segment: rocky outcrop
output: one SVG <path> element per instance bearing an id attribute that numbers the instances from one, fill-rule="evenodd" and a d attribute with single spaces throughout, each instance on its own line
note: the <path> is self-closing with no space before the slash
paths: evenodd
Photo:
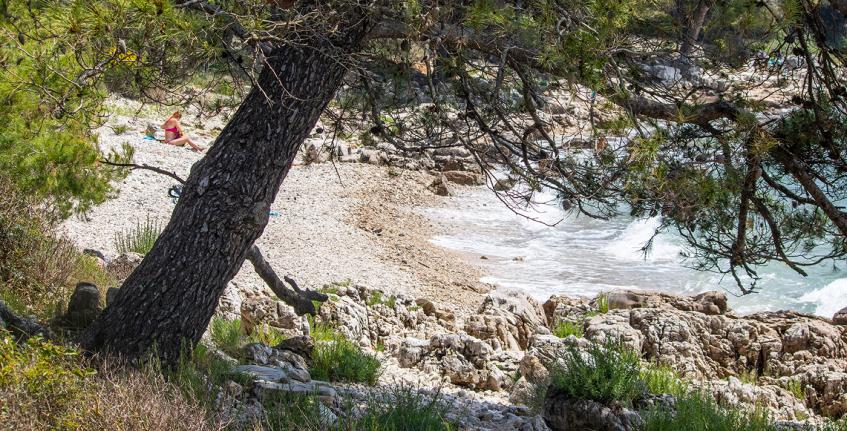
<path id="1" fill-rule="evenodd" d="M 481 339 L 491 341 L 492 347 L 496 350 L 502 349 L 509 350 L 524 350 L 528 347 L 530 338 L 539 328 L 548 325 L 544 310 L 538 302 L 527 294 L 515 291 L 497 291 L 487 295 L 477 313 L 469 317 L 465 325 L 465 331 L 469 334 Z"/>
<path id="2" fill-rule="evenodd" d="M 800 381 L 809 396 L 801 403 L 817 412 L 838 415 L 845 413 L 845 370 L 847 366 L 847 330 L 824 319 L 795 312 L 771 312 L 739 317 L 727 310 L 723 294 L 707 293 L 688 298 L 672 295 L 637 292 L 614 292 L 606 294 L 610 312 L 586 317 L 587 300 L 553 297 L 544 305 L 549 317 L 557 321 L 584 322 L 586 339 L 598 341 L 611 338 L 621 339 L 631 347 L 641 352 L 645 360 L 667 364 L 688 378 L 715 380 L 746 374 L 765 376 L 763 380 L 790 377 Z M 782 419 L 794 419 L 793 412 L 805 413 L 793 398 L 786 398 L 787 392 L 778 390 L 780 384 L 775 383 L 773 388 L 757 389 L 756 395 L 768 400 L 768 404 L 778 411 Z M 748 392 L 739 391 L 737 386 L 715 385 L 718 395 L 741 402 L 751 399 Z M 533 345 L 545 340 L 538 338 L 529 350 L 539 355 L 545 354 Z"/>

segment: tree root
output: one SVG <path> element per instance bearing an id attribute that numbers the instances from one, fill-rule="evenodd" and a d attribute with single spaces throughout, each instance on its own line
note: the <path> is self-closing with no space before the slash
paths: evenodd
<path id="1" fill-rule="evenodd" d="M 20 317 L 7 306 L 4 301 L 0 300 L 0 330 L 4 327 L 18 340 L 24 340 L 30 337 L 39 335 L 48 338 L 52 337 L 49 329 L 39 324 L 33 319 Z"/>

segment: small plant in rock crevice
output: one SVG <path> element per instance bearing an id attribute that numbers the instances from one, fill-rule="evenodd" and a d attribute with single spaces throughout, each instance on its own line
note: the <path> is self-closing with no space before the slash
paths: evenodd
<path id="1" fill-rule="evenodd" d="M 560 338 L 566 338 L 571 335 L 579 338 L 584 336 L 584 331 L 582 326 L 572 322 L 568 322 L 562 321 L 557 323 L 553 329 L 552 333 L 556 336 Z"/>

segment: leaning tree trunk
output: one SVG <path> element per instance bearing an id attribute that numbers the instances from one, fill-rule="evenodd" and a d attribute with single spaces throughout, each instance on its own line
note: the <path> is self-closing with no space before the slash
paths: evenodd
<path id="1" fill-rule="evenodd" d="M 680 49 L 680 54 L 683 60 L 691 63 L 690 58 L 706 20 L 707 14 L 714 4 L 716 0 L 700 0 L 693 14 L 690 18 L 684 30 L 683 38 Z"/>
<path id="2" fill-rule="evenodd" d="M 296 153 L 342 81 L 346 68 L 342 61 L 359 48 L 367 30 L 366 21 L 361 20 L 338 35 L 311 38 L 309 44 L 283 45 L 272 50 L 258 81 L 207 155 L 193 167 L 169 223 L 152 249 L 133 273 L 127 278 L 114 301 L 81 337 L 82 346 L 89 350 L 111 352 L 132 360 L 153 352 L 165 363 L 173 364 L 185 343 L 196 344 L 207 326 L 225 287 L 239 270 L 253 243 L 261 234 L 268 221 L 270 206 L 294 160 Z"/>

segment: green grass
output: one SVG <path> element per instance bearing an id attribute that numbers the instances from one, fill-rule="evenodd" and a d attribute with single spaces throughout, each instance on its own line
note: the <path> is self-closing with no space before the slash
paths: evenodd
<path id="1" fill-rule="evenodd" d="M 375 290 L 371 292 L 369 297 L 366 303 L 369 306 L 373 306 L 379 304 L 383 304 L 390 308 L 394 308 L 396 304 L 396 295 L 391 295 L 385 299 L 383 292 Z"/>
<path id="2" fill-rule="evenodd" d="M 337 335 L 336 330 L 328 323 L 322 322 L 317 324 L 314 316 L 308 315 L 307 318 L 310 328 L 310 335 L 316 342 L 329 341 L 334 340 Z"/>
<path id="3" fill-rule="evenodd" d="M 579 338 L 584 336 L 584 331 L 582 326 L 575 323 L 569 322 L 558 322 L 552 331 L 554 335 L 560 338 L 565 338 L 571 335 L 575 336 Z"/>
<path id="4" fill-rule="evenodd" d="M 609 341 L 601 345 L 594 343 L 581 353 L 577 348 L 571 347 L 564 359 L 564 366 L 558 365 L 550 367 L 551 387 L 555 393 L 563 393 L 572 398 L 586 399 L 604 403 L 618 401 L 628 404 L 639 394 L 641 388 L 640 375 L 640 360 L 637 354 L 618 341 Z"/>
<path id="5" fill-rule="evenodd" d="M 150 251 L 161 233 L 163 228 L 159 222 L 153 219 L 148 216 L 144 223 L 137 222 L 135 227 L 115 235 L 114 243 L 118 253 L 127 253 L 132 252 L 145 255 Z"/>
<path id="6" fill-rule="evenodd" d="M 651 364 L 641 369 L 640 378 L 646 387 L 648 392 L 654 394 L 671 394 L 677 396 L 681 396 L 687 393 L 688 387 L 680 378 L 676 372 L 670 367 L 666 365 L 655 365 Z"/>
<path id="7" fill-rule="evenodd" d="M 423 396 L 420 392 L 408 387 L 400 386 L 371 396 L 367 404 L 367 408 L 364 414 L 356 423 L 355 429 L 381 431 L 448 431 L 458 429 L 446 419 L 448 405 L 436 394 L 431 397 Z"/>
<path id="8" fill-rule="evenodd" d="M 344 288 L 348 287 L 352 285 L 352 280 L 348 278 L 349 279 L 344 279 L 339 281 L 335 281 L 331 283 L 325 285 L 318 291 L 322 292 L 320 293 L 337 295 L 340 287 L 344 287 Z"/>
<path id="9" fill-rule="evenodd" d="M 259 343 L 273 347 L 284 341 L 286 337 L 278 330 L 265 324 L 260 325 L 254 328 L 250 333 L 245 335 L 242 327 L 242 323 L 240 319 L 230 320 L 220 317 L 214 317 L 211 322 L 210 327 L 210 332 L 212 340 L 222 351 L 235 358 L 241 358 L 242 354 L 241 349 L 245 344 L 252 343 Z"/>
<path id="10" fill-rule="evenodd" d="M 374 386 L 379 376 L 380 362 L 372 355 L 363 352 L 361 348 L 337 333 L 331 341 L 318 342 L 312 353 L 312 366 L 309 370 L 313 379 L 337 382 L 363 383 Z"/>
<path id="11" fill-rule="evenodd" d="M 609 311 L 609 307 L 608 296 L 605 294 L 599 294 L 596 299 L 596 309 L 600 314 L 604 314 Z"/>
<path id="12" fill-rule="evenodd" d="M 278 345 L 287 338 L 282 332 L 266 324 L 261 324 L 256 326 L 247 337 L 247 343 L 260 343 L 272 347 Z"/>
<path id="13" fill-rule="evenodd" d="M 738 377 L 741 382 L 747 384 L 751 384 L 755 385 L 758 384 L 759 377 L 757 371 L 748 370 L 750 371 L 745 371 L 739 374 Z"/>
<path id="14" fill-rule="evenodd" d="M 411 388 L 401 386 L 375 392 L 368 397 L 360 415 L 352 414 L 353 402 L 344 402 L 336 425 L 332 426 L 321 422 L 322 408 L 317 398 L 313 394 L 273 393 L 264 398 L 262 402 L 266 415 L 264 428 L 279 431 L 326 431 L 450 431 L 458 429 L 445 418 L 449 407 L 438 394 L 427 396 Z"/>
<path id="15" fill-rule="evenodd" d="M 212 341 L 223 351 L 233 357 L 240 357 L 240 350 L 243 344 L 242 327 L 240 319 L 230 320 L 216 316 L 212 320 L 210 326 L 210 332 Z"/>
<path id="16" fill-rule="evenodd" d="M 777 430 L 769 418 L 766 410 L 758 409 L 747 411 L 724 408 L 718 405 L 710 395 L 699 392 L 691 392 L 677 398 L 675 412 L 658 409 L 646 413 L 644 431 L 676 431 L 680 430 L 693 431 L 766 431 Z"/>
<path id="17" fill-rule="evenodd" d="M 206 346 L 200 343 L 192 349 L 184 348 L 175 367 L 168 369 L 161 368 L 155 360 L 151 360 L 148 366 L 158 370 L 179 387 L 185 395 L 192 399 L 196 400 L 209 409 L 214 409 L 217 391 L 210 383 L 219 387 L 229 380 L 233 380 L 242 384 L 247 384 L 251 381 L 251 377 L 234 372 L 231 364 L 212 353 Z"/>

